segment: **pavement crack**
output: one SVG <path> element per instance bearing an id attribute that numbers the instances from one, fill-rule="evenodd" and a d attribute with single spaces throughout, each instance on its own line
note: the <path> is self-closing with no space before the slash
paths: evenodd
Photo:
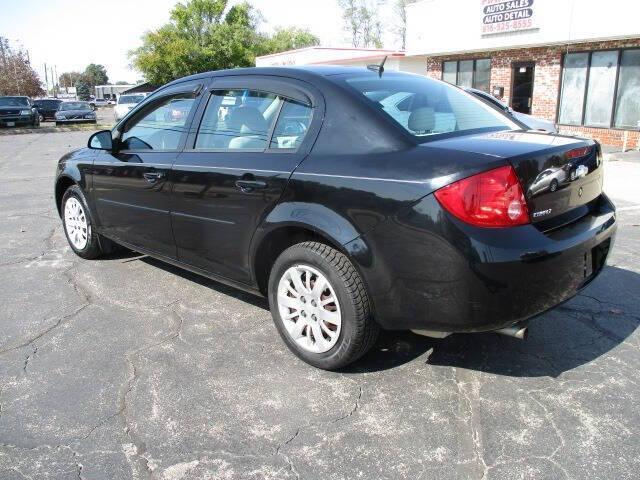
<path id="1" fill-rule="evenodd" d="M 300 476 L 293 463 L 290 457 L 280 450 L 294 441 L 293 440 L 299 436 L 301 429 L 297 428 L 294 434 L 281 444 L 277 447 L 275 455 L 280 456 L 285 460 L 288 466 L 290 471 L 295 475 L 296 479 L 300 479 Z"/>
<path id="2" fill-rule="evenodd" d="M 73 312 L 72 312 L 59 318 L 56 322 L 47 328 L 41 331 L 32 337 L 29 338 L 17 345 L 0 350 L 0 355 L 2 355 L 31 345 L 38 340 L 67 322 L 82 312 L 86 308 L 90 305 L 89 304 L 85 304 L 75 309 Z"/>
<path id="3" fill-rule="evenodd" d="M 331 423 L 336 423 L 341 421 L 352 416 L 356 413 L 359 408 L 363 393 L 363 389 L 361 385 L 358 385 L 358 394 L 355 400 L 353 408 L 346 414 L 331 421 Z"/>
<path id="4" fill-rule="evenodd" d="M 23 371 L 26 375 L 28 365 L 31 359 L 37 354 L 38 348 L 37 346 L 34 346 L 32 353 L 28 354 L 25 359 L 23 367 Z"/>

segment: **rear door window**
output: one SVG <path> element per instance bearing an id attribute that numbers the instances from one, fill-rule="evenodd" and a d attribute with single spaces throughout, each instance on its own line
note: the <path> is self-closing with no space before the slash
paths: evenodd
<path id="1" fill-rule="evenodd" d="M 279 115 L 270 144 L 270 149 L 297 149 L 304 139 L 311 123 L 312 115 L 312 106 L 292 100 L 286 100 Z"/>
<path id="2" fill-rule="evenodd" d="M 246 150 L 265 150 L 268 146 L 272 127 L 281 108 L 282 98 L 272 93 L 241 89 L 237 90 L 218 90 L 213 92 L 206 107 L 198 132 L 195 146 L 195 150 L 227 150 L 231 151 Z"/>

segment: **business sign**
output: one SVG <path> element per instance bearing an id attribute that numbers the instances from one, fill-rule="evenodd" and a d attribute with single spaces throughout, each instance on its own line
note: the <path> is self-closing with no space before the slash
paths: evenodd
<path id="1" fill-rule="evenodd" d="M 480 0 L 482 8 L 482 35 L 527 30 L 536 28 L 534 20 L 534 0 Z"/>

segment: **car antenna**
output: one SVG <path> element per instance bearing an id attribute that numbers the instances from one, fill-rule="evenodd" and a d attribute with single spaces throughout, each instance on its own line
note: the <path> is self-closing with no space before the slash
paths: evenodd
<path id="1" fill-rule="evenodd" d="M 380 78 L 381 78 L 383 73 L 384 73 L 384 66 L 387 59 L 387 56 L 385 56 L 380 64 L 373 64 L 367 65 L 367 69 L 371 70 L 372 71 L 377 71 Z"/>

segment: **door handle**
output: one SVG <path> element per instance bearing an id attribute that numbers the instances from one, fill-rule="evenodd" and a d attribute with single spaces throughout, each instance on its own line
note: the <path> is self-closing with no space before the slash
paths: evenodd
<path id="1" fill-rule="evenodd" d="M 147 172 L 143 173 L 143 176 L 148 182 L 153 183 L 164 177 L 164 173 L 160 172 Z"/>
<path id="2" fill-rule="evenodd" d="M 235 183 L 236 187 L 240 188 L 243 193 L 249 193 L 255 190 L 267 188 L 267 183 L 263 181 L 249 180 L 237 180 Z"/>

